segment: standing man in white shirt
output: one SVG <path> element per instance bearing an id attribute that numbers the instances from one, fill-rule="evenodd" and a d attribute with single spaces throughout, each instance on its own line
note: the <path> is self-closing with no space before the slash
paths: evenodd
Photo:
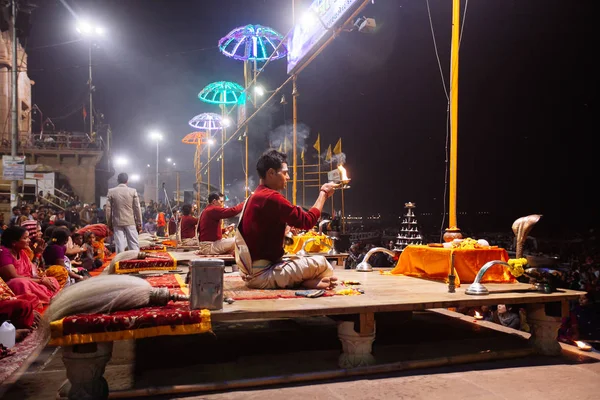
<path id="1" fill-rule="evenodd" d="M 118 186 L 108 190 L 106 209 L 106 218 L 108 227 L 114 232 L 115 250 L 117 254 L 126 250 L 139 250 L 138 234 L 141 230 L 142 226 L 142 216 L 139 199 L 136 189 L 127 186 L 128 176 L 126 173 L 120 173 L 117 178 Z"/>

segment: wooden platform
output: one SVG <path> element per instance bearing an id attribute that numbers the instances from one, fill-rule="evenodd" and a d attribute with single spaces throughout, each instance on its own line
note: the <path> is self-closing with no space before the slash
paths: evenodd
<path id="1" fill-rule="evenodd" d="M 336 276 L 341 280 L 355 280 L 360 282 L 365 294 L 358 296 L 338 296 L 309 299 L 246 300 L 224 305 L 224 309 L 210 312 L 213 321 L 241 320 L 246 319 L 266 319 L 286 317 L 299 317 L 323 315 L 358 314 L 364 313 L 425 310 L 435 308 L 470 307 L 485 305 L 510 304 L 526 304 L 556 302 L 575 300 L 585 292 L 569 290 L 563 290 L 549 294 L 529 291 L 531 285 L 518 283 L 512 284 L 485 284 L 491 294 L 486 296 L 474 296 L 464 294 L 469 285 L 465 284 L 456 289 L 456 293 L 448 293 L 446 284 L 438 282 L 396 275 L 383 275 L 378 272 L 357 272 L 353 270 L 336 270 Z"/>
<path id="2" fill-rule="evenodd" d="M 357 272 L 353 270 L 340 270 L 335 272 L 340 280 L 353 280 L 362 283 L 358 286 L 365 291 L 364 295 L 323 297 L 311 299 L 305 298 L 257 300 L 242 300 L 229 304 L 225 303 L 222 310 L 211 311 L 211 320 L 217 322 L 319 316 L 336 316 L 338 337 L 343 347 L 338 362 L 342 376 L 372 373 L 372 367 L 385 372 L 396 370 L 404 363 L 377 364 L 372 352 L 372 344 L 375 339 L 376 326 L 375 313 L 403 311 L 408 312 L 431 309 L 504 304 L 526 304 L 528 322 L 532 332 L 529 342 L 531 348 L 510 357 L 527 355 L 533 352 L 551 355 L 561 354 L 561 347 L 556 339 L 561 317 L 546 315 L 544 303 L 560 303 L 563 315 L 568 312 L 568 301 L 577 299 L 584 291 L 562 290 L 549 294 L 531 291 L 531 286 L 524 284 L 485 284 L 491 294 L 484 296 L 465 295 L 466 284 L 456 289 L 456 293 L 448 293 L 447 284 L 403 276 L 383 275 L 378 272 Z M 69 390 L 72 395 L 85 395 L 92 399 L 106 398 L 108 388 L 102 375 L 112 354 L 113 342 L 102 342 L 64 347 L 63 359 L 69 380 L 59 391 L 59 398 L 65 398 Z M 159 394 L 160 388 L 139 389 L 136 393 Z M 216 389 L 224 387 L 222 382 L 198 387 Z M 283 376 L 280 383 L 294 382 L 291 378 Z M 341 315 L 358 314 L 358 318 Z M 89 392 L 99 388 L 106 388 L 96 392 Z M 185 390 L 192 392 L 192 385 Z M 242 382 L 237 388 L 245 387 Z"/>

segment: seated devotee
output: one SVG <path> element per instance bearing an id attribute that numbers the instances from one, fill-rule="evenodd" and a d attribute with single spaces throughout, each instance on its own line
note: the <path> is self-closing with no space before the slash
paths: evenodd
<path id="1" fill-rule="evenodd" d="M 238 215 L 242 210 L 244 202 L 230 208 L 224 208 L 224 195 L 221 193 L 211 193 L 208 198 L 208 205 L 202 212 L 199 219 L 199 244 L 200 254 L 210 255 L 233 254 L 235 243 L 235 238 L 223 238 L 223 233 L 233 230 L 233 226 L 222 229 L 222 220 L 228 218 Z"/>
<path id="2" fill-rule="evenodd" d="M 84 242 L 82 246 L 85 251 L 82 253 L 81 258 L 82 267 L 88 270 L 93 270 L 98 268 L 102 266 L 102 261 L 98 258 L 98 254 L 99 248 L 94 245 L 96 241 L 96 237 L 93 231 L 86 231 L 83 237 Z"/>
<path id="3" fill-rule="evenodd" d="M 30 260 L 25 250 L 29 245 L 29 236 L 27 231 L 23 228 L 18 226 L 8 228 L 4 231 L 0 240 L 0 278 L 2 278 L 16 295 L 27 294 L 31 294 L 36 296 L 42 304 L 48 304 L 51 298 L 57 293 L 60 288 L 59 284 L 55 278 L 49 277 L 40 277 L 38 273 L 37 268 Z M 37 245 L 33 251 L 36 256 L 43 251 L 43 247 Z"/>
<path id="4" fill-rule="evenodd" d="M 143 225 L 143 231 L 151 235 L 156 235 L 157 233 L 157 226 L 153 218 L 149 218 L 147 222 Z"/>
<path id="5" fill-rule="evenodd" d="M 307 230 L 315 226 L 320 216 L 324 203 L 334 192 L 336 185 L 328 182 L 322 186 L 317 200 L 307 213 L 301 207 L 292 205 L 279 191 L 285 188 L 289 179 L 286 155 L 272 149 L 265 152 L 259 159 L 256 167 L 260 180 L 260 184 L 248 199 L 241 216 L 235 239 L 236 262 L 248 287 L 264 289 L 271 288 L 288 288 L 299 286 L 308 288 L 327 289 L 335 286 L 337 278 L 333 276 L 333 268 L 323 256 L 281 258 L 284 254 L 283 244 L 286 225 Z"/>
<path id="6" fill-rule="evenodd" d="M 16 329 L 31 329 L 34 325 L 35 321 L 39 318 L 39 314 L 34 310 L 39 306 L 40 302 L 36 296 L 29 294 L 15 295 L 5 282 L 0 277 L 0 326 L 4 321 L 9 321 L 14 325 Z"/>
<path id="7" fill-rule="evenodd" d="M 190 204 L 184 204 L 181 209 L 182 217 L 181 215 L 180 224 L 181 240 L 193 239 L 197 237 L 198 219 L 191 215 L 192 208 Z"/>
<path id="8" fill-rule="evenodd" d="M 48 267 L 45 274 L 49 276 L 54 276 L 62 287 L 68 286 L 71 284 L 86 279 L 82 276 L 77 274 L 71 270 L 71 264 L 66 254 L 67 249 L 66 244 L 69 237 L 69 230 L 65 227 L 59 227 L 54 230 L 50 242 L 43 253 L 44 262 Z M 67 272 L 67 276 L 63 275 L 65 270 Z"/>

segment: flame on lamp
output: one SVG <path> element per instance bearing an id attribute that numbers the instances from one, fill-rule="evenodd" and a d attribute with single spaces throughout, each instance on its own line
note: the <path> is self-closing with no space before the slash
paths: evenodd
<path id="1" fill-rule="evenodd" d="M 475 319 L 483 319 L 483 316 L 477 311 L 475 311 Z"/>
<path id="2" fill-rule="evenodd" d="M 582 341 L 575 341 L 575 343 L 580 350 L 587 351 L 591 351 L 592 346 Z"/>
<path id="3" fill-rule="evenodd" d="M 340 173 L 340 177 L 341 183 L 345 184 L 349 182 L 350 180 L 347 175 L 347 172 L 345 168 L 341 165 L 340 165 L 336 168 L 338 169 Z"/>

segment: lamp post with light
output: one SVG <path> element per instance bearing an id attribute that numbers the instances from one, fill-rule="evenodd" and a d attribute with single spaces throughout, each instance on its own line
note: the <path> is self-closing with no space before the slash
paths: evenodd
<path id="1" fill-rule="evenodd" d="M 93 126 L 94 122 L 93 107 L 93 93 L 94 89 L 92 81 L 92 57 L 93 39 L 105 36 L 105 29 L 101 26 L 85 20 L 79 20 L 76 29 L 78 33 L 89 39 L 89 51 L 88 55 L 89 59 L 89 76 L 88 80 L 89 98 L 89 120 L 90 140 L 93 140 Z"/>
<path id="2" fill-rule="evenodd" d="M 159 147 L 159 143 L 162 139 L 162 135 L 158 132 L 155 131 L 150 133 L 150 139 L 156 141 L 156 193 L 155 191 L 156 197 L 156 202 L 158 205 L 159 199 Z"/>

